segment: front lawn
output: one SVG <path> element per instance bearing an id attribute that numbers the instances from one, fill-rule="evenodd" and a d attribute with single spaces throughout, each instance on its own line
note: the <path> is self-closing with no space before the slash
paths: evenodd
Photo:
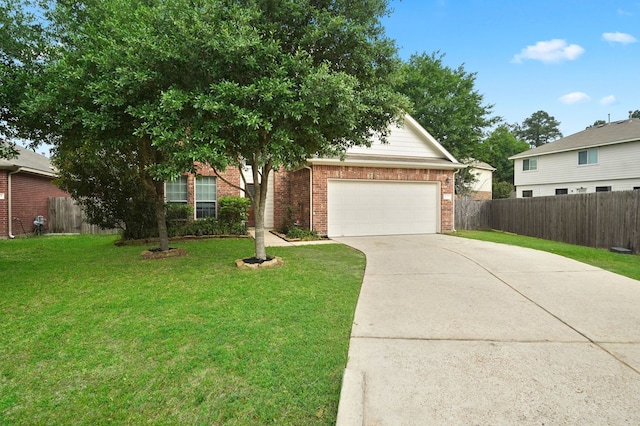
<path id="1" fill-rule="evenodd" d="M 215 239 L 171 244 L 188 249 L 188 257 L 159 260 L 141 260 L 142 247 L 115 247 L 113 236 L 71 236 L 0 241 L 0 424 L 221 424 L 248 425 L 273 423 L 297 425 L 335 423 L 343 370 L 346 364 L 351 324 L 365 266 L 363 254 L 342 245 L 322 245 L 268 249 L 269 254 L 284 257 L 285 265 L 276 269 L 253 271 L 236 269 L 233 260 L 253 254 L 253 241 L 238 239 Z"/>
<path id="2" fill-rule="evenodd" d="M 497 231 L 474 231 L 458 230 L 455 235 L 462 237 L 507 244 L 530 248 L 557 254 L 569 258 L 588 264 L 638 280 L 640 280 L 640 256 L 636 255 L 629 255 L 614 253 L 607 250 L 569 244 Z"/>

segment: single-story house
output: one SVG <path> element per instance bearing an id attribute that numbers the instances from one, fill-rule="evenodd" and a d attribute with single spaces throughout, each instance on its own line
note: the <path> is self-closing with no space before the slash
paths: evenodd
<path id="1" fill-rule="evenodd" d="M 300 168 L 293 170 L 277 170 L 269 176 L 265 228 L 279 228 L 291 212 L 300 226 L 330 237 L 346 236 L 438 233 L 454 230 L 454 175 L 456 171 L 467 166 L 460 163 L 434 138 L 411 117 L 406 114 L 403 126 L 391 128 L 388 145 L 375 140 L 371 147 L 354 147 L 348 150 L 344 159 L 332 158 L 311 158 Z M 166 198 L 168 202 L 186 203 L 193 206 L 196 219 L 216 215 L 218 198 L 225 195 L 243 196 L 244 192 L 218 179 L 211 168 L 205 166 L 200 168 L 197 179 L 194 175 L 186 175 L 175 181 L 166 183 Z M 244 184 L 238 170 L 230 168 L 222 173 L 226 180 L 243 188 Z M 251 173 L 246 171 L 247 185 L 251 185 Z"/>
<path id="2" fill-rule="evenodd" d="M 52 182 L 56 175 L 48 158 L 20 146 L 16 146 L 18 157 L 10 160 L 0 158 L 0 238 L 14 238 L 12 236 L 34 232 L 34 220 L 36 216 L 43 216 L 48 222 L 48 197 L 69 197 L 68 193 L 58 188 Z"/>
<path id="3" fill-rule="evenodd" d="M 514 182 L 517 198 L 611 191 L 618 191 L 640 189 L 640 168 L 638 164 L 640 157 L 640 118 L 630 118 L 625 120 L 599 125 L 518 154 L 508 158 L 514 161 Z"/>

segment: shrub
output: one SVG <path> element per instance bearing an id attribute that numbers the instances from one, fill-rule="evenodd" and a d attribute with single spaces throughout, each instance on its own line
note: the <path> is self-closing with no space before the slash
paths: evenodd
<path id="1" fill-rule="evenodd" d="M 304 229 L 294 226 L 290 228 L 286 234 L 287 239 L 315 240 L 320 238 L 315 230 L 310 230 Z"/>
<path id="2" fill-rule="evenodd" d="M 171 204 L 167 206 L 167 215 L 168 233 L 170 237 L 193 235 L 199 236 L 204 235 L 246 235 L 246 226 L 245 221 L 247 217 L 250 200 L 240 197 L 221 197 L 219 201 L 218 218 L 211 217 L 193 220 L 193 207 L 188 205 L 178 204 Z"/>
<path id="3" fill-rule="evenodd" d="M 286 210 L 285 217 L 278 231 L 279 232 L 288 236 L 289 232 L 295 227 L 295 216 L 296 212 L 290 205 L 286 205 Z M 288 238 L 293 238 L 292 236 Z"/>
<path id="4" fill-rule="evenodd" d="M 175 204 L 167 204 L 166 209 L 167 230 L 169 237 L 187 235 L 186 230 L 193 221 L 193 207 L 186 204 Z"/>
<path id="5" fill-rule="evenodd" d="M 229 224 L 237 224 L 247 220 L 249 208 L 251 203 L 249 199 L 242 197 L 226 196 L 219 199 L 219 204 L 218 219 L 222 222 Z"/>

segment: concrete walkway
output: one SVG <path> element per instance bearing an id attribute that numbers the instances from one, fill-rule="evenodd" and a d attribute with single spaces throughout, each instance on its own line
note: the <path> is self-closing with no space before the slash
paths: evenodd
<path id="1" fill-rule="evenodd" d="M 265 247 L 277 247 L 296 246 L 307 245 L 330 244 L 336 244 L 337 242 L 333 240 L 328 239 L 308 241 L 288 241 L 272 233 L 270 229 L 266 229 L 265 232 Z M 255 238 L 255 229 L 251 227 L 248 231 L 249 235 Z"/>
<path id="2" fill-rule="evenodd" d="M 362 250 L 367 255 L 367 267 L 355 315 L 337 422 L 338 426 L 365 425 L 563 425 L 623 425 L 640 424 L 640 282 L 558 256 L 532 250 L 441 235 L 341 238 L 336 240 Z"/>

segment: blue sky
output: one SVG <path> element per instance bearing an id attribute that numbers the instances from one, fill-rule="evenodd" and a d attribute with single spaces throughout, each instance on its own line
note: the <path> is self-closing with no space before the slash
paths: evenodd
<path id="1" fill-rule="evenodd" d="M 445 54 L 444 63 L 453 68 L 463 65 L 466 72 L 476 73 L 476 90 L 484 96 L 485 104 L 494 104 L 494 114 L 503 117 L 507 123 L 520 123 L 536 111 L 544 110 L 561 122 L 560 129 L 565 136 L 581 131 L 596 120 L 621 120 L 628 117 L 628 111 L 640 109 L 640 0 L 554 0 L 390 0 L 391 15 L 383 20 L 388 36 L 396 40 L 401 58 L 407 60 L 411 54 L 425 52 L 429 54 L 438 51 Z"/>

